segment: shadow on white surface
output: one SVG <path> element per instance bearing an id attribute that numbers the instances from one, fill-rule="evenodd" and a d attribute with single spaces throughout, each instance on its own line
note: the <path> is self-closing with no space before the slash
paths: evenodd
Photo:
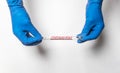
<path id="1" fill-rule="evenodd" d="M 118 26 L 119 29 L 120 27 L 120 21 L 118 25 L 114 25 L 117 23 L 113 24 L 111 24 L 111 19 L 113 19 L 112 16 L 114 16 L 114 12 L 119 13 L 117 14 L 119 18 L 120 16 L 119 12 L 120 14 L 120 0 L 113 0 L 115 1 L 111 0 L 104 0 L 103 3 L 103 15 L 105 24 L 105 28 L 104 28 L 102 33 L 100 37 L 94 42 L 96 43 L 92 43 L 94 44 L 90 47 L 91 49 L 90 48 L 92 54 L 93 53 L 96 57 L 96 55 L 100 55 L 104 53 L 103 52 L 105 53 L 105 51 L 109 51 L 110 49 L 104 47 L 108 47 L 109 45 L 112 46 L 113 45 L 114 46 L 113 44 L 114 40 L 115 42 L 114 37 L 113 38 L 114 35 L 113 36 L 111 36 L 112 32 L 110 31 L 115 31 L 115 28 L 116 27 Z M 117 34 L 116 37 L 118 35 L 119 37 L 120 34 Z M 113 18 L 117 20 L 117 16 L 116 18 Z M 112 26 L 116 26 L 114 27 L 112 27 Z M 113 30 L 110 29 L 112 28 Z M 111 40 L 113 39 L 113 41 Z M 111 43 L 112 45 L 110 45 Z M 111 46 L 110 48 L 112 48 Z"/>
<path id="2" fill-rule="evenodd" d="M 104 0 L 103 7 L 103 12 L 105 23 L 105 27 L 100 37 L 93 43 L 92 44 L 92 45 L 85 44 L 86 47 L 88 47 L 88 49 L 84 48 L 86 49 L 85 52 L 85 56 L 86 54 L 85 59 L 86 60 L 85 63 L 87 72 L 85 73 L 115 73 L 115 70 L 117 69 L 112 70 L 111 68 L 113 68 L 111 64 L 115 64 L 116 61 L 115 60 L 119 59 L 118 57 L 113 60 L 113 56 L 117 56 L 115 54 L 114 47 L 118 46 L 119 47 L 116 37 L 115 39 L 114 37 L 118 36 L 116 35 L 120 36 L 119 34 L 116 34 L 120 31 L 118 31 L 115 33 L 112 33 L 112 31 L 115 32 L 116 27 L 117 25 L 120 29 L 120 24 L 116 25 L 114 25 L 118 23 L 113 24 L 111 24 L 111 20 L 114 19 L 114 20 L 116 19 L 111 17 L 114 17 L 114 10 L 117 14 L 118 12 L 118 15 L 117 20 L 119 16 L 120 17 L 120 7 L 119 9 L 120 5 L 120 0 Z M 42 2 L 42 0 L 38 1 L 39 0 L 35 1 L 37 2 L 31 0 L 27 1 L 27 8 L 30 13 L 35 24 L 33 25 L 37 26 L 38 30 L 41 30 L 41 28 L 43 29 L 41 26 L 40 28 L 37 24 L 41 23 L 38 21 L 41 19 L 36 18 L 36 13 L 38 13 L 34 11 L 36 11 L 35 6 L 36 6 L 38 5 L 34 5 L 38 2 Z M 49 53 L 48 52 L 50 51 L 46 50 L 45 50 L 44 46 L 40 45 L 36 47 L 38 50 L 40 54 L 41 55 L 46 58 L 48 58 Z M 82 47 L 77 47 L 80 48 L 85 49 Z M 112 23 L 116 22 L 114 21 L 112 21 Z M 114 30 L 111 30 L 111 28 L 114 29 Z M 67 46 L 63 47 L 66 48 L 67 48 Z M 111 34 L 115 34 L 115 36 L 113 35 Z M 119 70 L 116 71 L 120 72 Z M 39 8 L 41 7 L 36 7 Z M 43 33 L 43 31 L 42 29 L 43 34 L 45 31 Z M 118 8 L 119 10 L 117 10 Z M 63 49 L 62 51 L 64 51 Z M 64 55 L 66 55 L 65 53 Z M 113 26 L 115 27 L 112 27 Z M 99 71 L 101 72 L 98 72 Z"/>

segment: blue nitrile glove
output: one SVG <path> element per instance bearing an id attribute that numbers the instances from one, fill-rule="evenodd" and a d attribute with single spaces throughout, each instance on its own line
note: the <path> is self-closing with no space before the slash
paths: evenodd
<path id="1" fill-rule="evenodd" d="M 86 8 L 86 22 L 83 29 L 81 33 L 77 35 L 78 41 L 76 42 L 81 43 L 89 40 L 93 40 L 97 38 L 98 36 L 99 38 L 99 36 L 102 31 L 104 27 L 104 23 L 102 14 L 102 10 L 101 9 L 103 0 L 88 0 L 88 2 Z"/>
<path id="2" fill-rule="evenodd" d="M 10 10 L 12 22 L 13 32 L 18 39 L 25 45 L 29 46 L 33 45 L 31 46 L 39 44 L 42 40 L 43 37 L 41 35 L 32 24 L 30 19 L 23 5 L 23 1 L 21 0 L 7 0 L 8 5 Z"/>

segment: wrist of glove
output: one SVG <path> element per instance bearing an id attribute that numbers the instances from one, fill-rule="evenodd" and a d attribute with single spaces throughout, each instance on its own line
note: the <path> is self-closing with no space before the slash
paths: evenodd
<path id="1" fill-rule="evenodd" d="M 103 0 L 88 0 L 88 3 L 93 3 L 102 4 Z"/>
<path id="2" fill-rule="evenodd" d="M 7 0 L 8 5 L 9 7 L 14 6 L 23 6 L 23 1 L 21 0 Z"/>

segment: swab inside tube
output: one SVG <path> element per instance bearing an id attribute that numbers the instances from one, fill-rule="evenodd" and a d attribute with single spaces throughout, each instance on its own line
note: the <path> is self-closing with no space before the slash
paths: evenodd
<path id="1" fill-rule="evenodd" d="M 51 35 L 50 40 L 72 40 L 72 36 L 52 36 Z"/>
<path id="2" fill-rule="evenodd" d="M 44 40 L 74 40 L 81 39 L 81 37 L 77 38 L 75 37 L 77 36 L 51 36 L 49 37 L 44 37 Z"/>

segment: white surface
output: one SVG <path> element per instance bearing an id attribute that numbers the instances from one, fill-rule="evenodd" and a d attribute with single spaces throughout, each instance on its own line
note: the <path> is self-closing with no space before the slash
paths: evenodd
<path id="1" fill-rule="evenodd" d="M 38 46 L 31 47 L 23 46 L 18 40 L 12 33 L 11 21 L 10 20 L 9 10 L 7 6 L 6 0 L 0 0 L 0 52 L 0 73 L 120 73 L 120 7 L 120 0 L 104 0 L 103 6 L 103 10 L 105 22 L 105 28 L 100 38 L 94 41 L 87 42 L 82 44 L 77 44 L 76 41 L 44 41 Z M 43 36 L 60 35 L 75 35 L 81 32 L 82 29 L 84 25 L 85 17 L 85 7 L 87 0 L 26 0 L 25 2 L 25 6 L 27 9 L 28 13 L 29 13 L 33 23 L 36 27 L 42 34 Z"/>

